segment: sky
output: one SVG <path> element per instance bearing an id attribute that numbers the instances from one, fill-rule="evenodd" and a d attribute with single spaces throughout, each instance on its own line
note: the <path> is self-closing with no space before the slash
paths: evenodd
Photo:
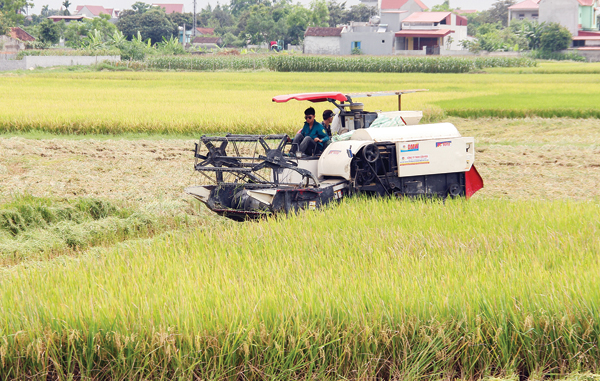
<path id="1" fill-rule="evenodd" d="M 104 8 L 130 9 L 131 5 L 138 0 L 70 0 L 71 4 L 68 10 L 74 11 L 78 5 L 98 5 L 106 7 Z M 466 9 L 486 10 L 497 0 L 450 0 L 451 7 Z M 50 9 L 60 9 L 61 5 L 64 0 L 29 0 L 34 3 L 33 10 L 29 13 L 38 14 L 41 12 L 41 7 L 48 4 Z M 147 3 L 173 3 L 184 4 L 184 10 L 187 12 L 193 12 L 193 0 L 141 0 Z M 196 0 L 196 4 L 197 10 L 204 8 L 208 4 L 215 6 L 218 2 L 222 4 L 227 4 L 230 0 Z M 422 0 L 429 7 L 443 3 L 443 0 Z M 358 4 L 359 0 L 346 0 L 347 6 Z M 294 2 L 299 1 L 303 4 L 308 5 L 311 0 L 294 0 Z M 338 0 L 339 3 L 344 0 Z"/>

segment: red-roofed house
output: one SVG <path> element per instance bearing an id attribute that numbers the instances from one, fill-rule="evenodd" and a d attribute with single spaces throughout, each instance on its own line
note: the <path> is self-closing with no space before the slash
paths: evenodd
<path id="1" fill-rule="evenodd" d="M 403 20 L 401 30 L 395 33 L 396 41 L 396 50 L 422 50 L 426 47 L 429 53 L 432 49 L 463 50 L 459 42 L 468 38 L 467 31 L 468 21 L 466 17 L 460 16 L 450 12 L 415 12 Z"/>
<path id="2" fill-rule="evenodd" d="M 112 8 L 104 8 L 103 6 L 87 5 L 80 5 L 76 7 L 76 11 L 74 15 L 80 15 L 85 16 L 89 18 L 95 18 L 100 16 L 100 14 L 104 14 L 109 15 L 111 19 L 117 18 L 119 11 Z"/>
<path id="3" fill-rule="evenodd" d="M 474 14 L 478 12 L 477 10 L 467 10 L 457 9 L 453 11 L 456 14 L 461 15 L 470 14 Z"/>
<path id="4" fill-rule="evenodd" d="M 429 8 L 420 0 L 381 0 L 380 13 L 380 23 L 388 26 L 389 30 L 398 31 L 401 29 L 401 24 L 404 19 L 413 13 L 426 11 Z"/>
<path id="5" fill-rule="evenodd" d="M 192 46 L 200 47 L 204 49 L 218 49 L 223 43 L 222 38 L 213 36 L 214 37 L 199 36 L 201 37 L 195 37 L 192 42 Z"/>
<path id="6" fill-rule="evenodd" d="M 9 33 L 10 37 L 11 37 L 24 42 L 31 42 L 36 40 L 35 38 L 25 31 L 19 27 L 11 27 Z"/>
<path id="7" fill-rule="evenodd" d="M 161 4 L 153 3 L 152 6 L 156 6 L 165 9 L 166 14 L 177 13 L 184 13 L 184 5 L 182 4 Z"/>
<path id="8" fill-rule="evenodd" d="M 54 15 L 47 17 L 47 18 L 55 22 L 60 22 L 58 21 L 64 20 L 67 24 L 72 21 L 81 21 L 85 19 L 90 19 L 90 18 L 83 15 Z"/>
<path id="9" fill-rule="evenodd" d="M 597 19 L 599 14 L 598 12 L 599 0 L 540 0 L 539 5 L 539 22 L 556 22 L 566 27 L 570 31 L 573 36 L 577 36 L 580 31 L 599 31 Z"/>
<path id="10" fill-rule="evenodd" d="M 214 35 L 214 28 L 207 28 L 197 27 L 196 30 L 196 34 L 199 36 L 207 36 Z"/>
<path id="11" fill-rule="evenodd" d="M 341 55 L 341 34 L 344 28 L 342 27 L 308 27 L 305 32 L 304 37 L 304 43 L 303 45 L 305 54 L 316 54 Z"/>
<path id="12" fill-rule="evenodd" d="M 0 60 L 9 59 L 13 59 L 20 50 L 24 50 L 26 47 L 25 42 L 30 42 L 35 41 L 34 37 L 30 35 L 22 29 L 18 27 L 11 27 L 9 31 L 8 35 L 0 35 Z"/>
<path id="13" fill-rule="evenodd" d="M 539 0 L 526 0 L 508 7 L 508 21 L 509 25 L 512 20 L 522 20 L 529 19 L 527 20 L 537 21 L 539 17 Z"/>

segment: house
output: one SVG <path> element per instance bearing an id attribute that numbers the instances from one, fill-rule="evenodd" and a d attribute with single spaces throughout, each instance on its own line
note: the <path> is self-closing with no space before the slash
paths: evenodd
<path id="1" fill-rule="evenodd" d="M 220 37 L 209 37 L 201 36 L 193 39 L 192 44 L 193 46 L 198 47 L 205 49 L 219 49 L 219 48 L 223 43 L 222 38 Z"/>
<path id="2" fill-rule="evenodd" d="M 407 17 L 416 12 L 424 12 L 429 8 L 420 0 L 381 0 L 380 13 L 380 23 L 388 26 L 391 31 L 399 31 L 401 28 L 402 21 Z"/>
<path id="3" fill-rule="evenodd" d="M 32 42 L 36 40 L 35 37 L 32 36 L 24 30 L 19 27 L 11 27 L 8 35 L 13 38 L 23 42 Z"/>
<path id="4" fill-rule="evenodd" d="M 64 20 L 66 24 L 67 24 L 72 21 L 82 21 L 85 19 L 91 19 L 91 18 L 84 15 L 56 15 L 47 17 L 49 19 L 55 22 L 60 22 L 58 21 Z"/>
<path id="5" fill-rule="evenodd" d="M 349 25 L 334 27 L 311 27 L 306 29 L 304 41 L 304 53 L 309 54 L 348 55 L 352 54 L 354 49 L 358 49 L 362 54 L 377 55 L 391 55 L 393 52 L 394 36 L 394 32 L 388 30 L 387 26 L 383 25 L 374 25 L 370 23 L 362 22 L 353 22 Z"/>
<path id="6" fill-rule="evenodd" d="M 540 0 L 539 5 L 539 22 L 554 22 L 559 23 L 568 29 L 573 36 L 578 36 L 580 31 L 593 31 L 598 32 L 598 21 L 597 23 L 599 0 Z"/>
<path id="7" fill-rule="evenodd" d="M 395 33 L 395 44 L 396 50 L 418 51 L 428 47 L 428 54 L 439 54 L 439 49 L 444 48 L 447 50 L 463 50 L 459 42 L 468 38 L 467 29 L 468 21 L 466 17 L 460 16 L 450 12 L 415 12 L 403 20 L 401 30 Z"/>
<path id="8" fill-rule="evenodd" d="M 104 14 L 109 15 L 111 19 L 118 19 L 120 11 L 113 8 L 104 8 L 103 6 L 87 5 L 81 5 L 76 7 L 76 11 L 74 15 L 81 16 L 85 16 L 88 18 L 95 18 L 100 16 L 100 14 Z"/>
<path id="9" fill-rule="evenodd" d="M 474 14 L 478 12 L 477 10 L 468 10 L 456 9 L 452 12 L 458 15 Z"/>
<path id="10" fill-rule="evenodd" d="M 196 30 L 196 35 L 203 36 L 215 35 L 214 34 L 214 28 L 209 28 L 197 27 Z"/>
<path id="11" fill-rule="evenodd" d="M 35 41 L 34 37 L 30 35 L 22 29 L 18 27 L 11 27 L 9 31 L 8 35 L 0 35 L 0 60 L 10 59 L 14 59 L 19 51 L 26 49 L 26 42 L 30 42 Z"/>
<path id="12" fill-rule="evenodd" d="M 354 49 L 358 49 L 362 54 L 375 55 L 389 55 L 393 54 L 394 46 L 394 32 L 389 30 L 387 25 L 382 24 L 374 25 L 370 23 L 360 22 L 352 22 L 351 24 L 343 27 L 340 38 L 340 55 L 349 55 L 353 53 Z"/>
<path id="13" fill-rule="evenodd" d="M 153 3 L 152 6 L 163 8 L 167 14 L 176 13 L 184 13 L 184 5 L 182 4 L 161 4 Z"/>
<path id="14" fill-rule="evenodd" d="M 340 55 L 341 34 L 344 28 L 342 27 L 310 27 L 305 31 L 304 38 L 304 53 L 309 54 L 319 54 Z"/>
<path id="15" fill-rule="evenodd" d="M 539 17 L 539 4 L 540 0 L 526 0 L 508 7 L 508 24 L 513 20 L 528 20 L 537 21 Z"/>

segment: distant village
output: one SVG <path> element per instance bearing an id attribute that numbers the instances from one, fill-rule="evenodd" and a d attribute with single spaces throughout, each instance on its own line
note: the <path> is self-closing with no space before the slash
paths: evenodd
<path id="1" fill-rule="evenodd" d="M 190 12 L 186 13 L 183 4 L 171 4 L 153 3 L 146 6 L 162 9 L 167 16 L 182 15 L 170 19 L 178 31 L 178 41 L 184 45 L 205 49 L 217 49 L 225 46 L 236 47 L 252 47 L 281 50 L 294 48 L 307 54 L 320 55 L 349 55 L 353 54 L 386 55 L 467 55 L 476 51 L 473 47 L 485 39 L 484 34 L 471 24 L 478 23 L 479 12 L 475 10 L 452 9 L 449 1 L 430 9 L 422 0 L 361 0 L 360 5 L 350 10 L 332 8 L 335 1 L 321 2 L 325 9 L 308 9 L 303 14 L 296 9 L 279 10 L 275 8 L 263 9 L 256 6 L 237 2 L 228 7 L 216 7 L 202 10 L 195 19 Z M 599 0 L 525 0 L 521 2 L 500 0 L 494 5 L 504 13 L 495 16 L 498 28 L 506 28 L 515 23 L 545 24 L 556 23 L 569 31 L 572 41 L 570 48 L 580 51 L 600 51 L 600 32 L 598 26 Z M 96 19 L 102 16 L 123 31 L 123 17 L 130 12 L 96 5 L 77 5 L 72 13 L 63 11 L 44 17 L 49 20 L 66 24 Z M 22 47 L 37 38 L 20 27 L 11 27 L 8 34 L 13 41 L 4 40 L 3 50 Z M 509 41 L 504 37 L 504 42 L 480 46 L 479 51 L 536 49 L 519 40 Z M 253 20 L 257 13 L 263 12 L 265 22 Z M 334 19 L 339 9 L 346 12 L 346 16 Z M 294 12 L 298 12 L 297 25 L 293 24 Z M 133 38 L 133 33 L 124 31 L 126 37 Z M 215 16 L 217 10 L 224 14 Z M 281 12 L 279 19 L 274 15 Z"/>

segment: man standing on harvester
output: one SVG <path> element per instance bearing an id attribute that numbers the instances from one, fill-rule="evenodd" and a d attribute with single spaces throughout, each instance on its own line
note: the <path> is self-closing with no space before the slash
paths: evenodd
<path id="1" fill-rule="evenodd" d="M 305 110 L 305 123 L 302 129 L 295 137 L 292 142 L 292 146 L 290 150 L 290 155 L 295 155 L 298 150 L 302 155 L 312 156 L 319 154 L 323 151 L 330 139 L 322 124 L 321 124 L 315 120 L 315 108 L 310 107 Z"/>

